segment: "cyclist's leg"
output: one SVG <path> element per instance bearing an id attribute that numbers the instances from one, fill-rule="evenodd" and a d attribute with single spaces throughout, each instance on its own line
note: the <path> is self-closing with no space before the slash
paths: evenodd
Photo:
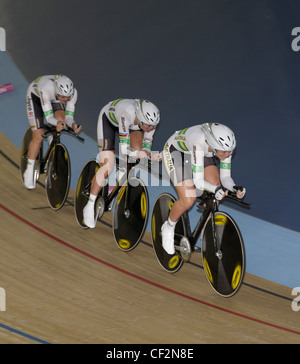
<path id="1" fill-rule="evenodd" d="M 115 161 L 115 151 L 113 150 L 107 150 L 99 153 L 100 159 L 100 167 L 93 179 L 92 182 L 91 189 L 91 193 L 94 195 L 98 195 L 103 187 L 106 183 L 108 177 L 113 170 Z"/>
<path id="2" fill-rule="evenodd" d="M 60 131 L 66 128 L 66 116 L 63 103 L 62 105 L 61 103 L 58 104 L 51 104 L 53 105 L 54 117 L 58 122 L 62 122 L 61 123 L 60 125 L 57 125 L 57 131 Z M 58 105 L 60 106 L 57 106 Z"/>
<path id="3" fill-rule="evenodd" d="M 89 198 L 88 202 L 83 211 L 83 214 L 85 225 L 93 229 L 96 225 L 94 210 L 95 212 L 95 203 L 98 196 L 101 190 L 106 183 L 107 179 L 109 175 L 113 170 L 115 157 L 114 156 L 114 151 L 101 151 L 100 154 L 100 167 L 96 174 L 92 180 Z"/>
<path id="4" fill-rule="evenodd" d="M 193 180 L 190 179 L 182 181 L 179 185 L 175 185 L 175 188 L 178 195 L 178 200 L 173 204 L 169 217 L 171 221 L 176 223 L 179 219 L 184 213 L 185 212 L 192 207 L 195 201 L 197 196 L 196 194 L 196 190 L 194 186 Z"/>
<path id="5" fill-rule="evenodd" d="M 32 132 L 32 139 L 29 144 L 27 155 L 27 166 L 23 176 L 25 188 L 26 187 L 29 189 L 35 189 L 34 170 L 35 161 L 39 153 L 43 138 L 42 136 L 44 132 L 43 112 L 40 101 L 38 97 L 31 93 L 30 86 L 27 95 L 27 100 L 26 107 L 29 124 L 31 128 Z"/>
<path id="6" fill-rule="evenodd" d="M 37 129 L 32 131 L 32 139 L 29 145 L 28 150 L 27 157 L 30 159 L 35 160 L 37 157 L 38 156 L 43 138 L 44 128 L 40 129 Z"/>
<path id="7" fill-rule="evenodd" d="M 175 254 L 174 238 L 176 223 L 183 214 L 186 211 L 193 205 L 196 199 L 196 190 L 192 178 L 190 159 L 190 155 L 179 152 L 171 145 L 169 148 L 167 143 L 164 149 L 163 155 L 165 163 L 168 167 L 167 169 L 171 180 L 176 189 L 179 198 L 173 205 L 170 212 L 168 220 L 162 225 L 162 245 L 168 254 Z"/>
<path id="8" fill-rule="evenodd" d="M 83 211 L 83 214 L 85 225 L 91 228 L 95 228 L 96 224 L 94 212 L 96 199 L 102 188 L 104 186 L 109 175 L 112 171 L 114 167 L 115 153 L 115 145 L 114 147 L 115 139 L 115 133 L 116 129 L 111 125 L 104 112 L 101 110 L 98 121 L 97 133 L 99 153 L 100 163 L 100 167 L 96 174 L 92 180 L 89 198 L 88 202 Z"/>
<path id="9" fill-rule="evenodd" d="M 192 207 L 196 199 L 196 190 L 194 186 L 193 182 L 190 178 L 189 180 L 185 180 L 179 185 L 175 185 L 175 188 L 178 195 L 178 200 L 176 200 L 171 209 L 168 220 L 162 225 L 162 244 L 164 248 L 168 254 L 174 254 L 175 250 L 174 243 L 174 239 L 176 223 L 180 218 L 188 209 Z"/>
<path id="10" fill-rule="evenodd" d="M 220 175 L 219 170 L 216 163 L 215 158 L 211 157 L 204 157 L 204 179 L 211 184 L 216 186 L 220 186 L 221 184 L 220 179 Z"/>

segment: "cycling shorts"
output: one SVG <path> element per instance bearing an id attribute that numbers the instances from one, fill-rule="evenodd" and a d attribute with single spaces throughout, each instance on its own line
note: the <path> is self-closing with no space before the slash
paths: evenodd
<path id="1" fill-rule="evenodd" d="M 97 129 L 97 135 L 99 152 L 104 151 L 114 151 L 115 149 L 115 145 L 116 133 L 118 132 L 119 128 L 111 123 L 105 113 L 104 111 L 101 116 L 100 114 Z"/>

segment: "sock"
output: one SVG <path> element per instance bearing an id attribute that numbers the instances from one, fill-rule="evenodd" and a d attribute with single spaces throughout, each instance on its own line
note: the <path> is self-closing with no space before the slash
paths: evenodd
<path id="1" fill-rule="evenodd" d="M 169 216 L 168 220 L 168 224 L 171 228 L 175 229 L 176 223 L 178 222 L 173 222 L 170 218 Z"/>
<path id="2" fill-rule="evenodd" d="M 93 204 L 94 206 L 95 202 L 95 201 L 97 197 L 97 195 L 94 195 L 90 193 L 89 198 L 89 203 Z"/>
<path id="3" fill-rule="evenodd" d="M 35 159 L 31 159 L 27 158 L 27 165 L 26 170 L 28 170 L 33 171 L 35 163 Z"/>
<path id="4" fill-rule="evenodd" d="M 35 159 L 33 159 L 27 158 L 27 166 L 32 166 L 33 167 L 35 163 Z"/>

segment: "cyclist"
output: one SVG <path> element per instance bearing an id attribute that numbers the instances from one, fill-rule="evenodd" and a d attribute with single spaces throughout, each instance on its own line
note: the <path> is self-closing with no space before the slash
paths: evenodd
<path id="1" fill-rule="evenodd" d="M 85 225 L 91 228 L 95 227 L 96 223 L 94 215 L 94 207 L 96 198 L 104 185 L 106 180 L 113 169 L 115 158 L 115 133 L 118 132 L 120 149 L 120 154 L 135 158 L 151 158 L 151 152 L 153 137 L 160 120 L 160 114 L 159 110 L 152 102 L 142 99 L 117 99 L 110 102 L 102 108 L 98 117 L 97 134 L 100 162 L 100 167 L 92 181 L 89 200 L 83 211 L 83 216 Z"/>
<path id="2" fill-rule="evenodd" d="M 24 184 L 27 189 L 35 189 L 34 168 L 35 161 L 38 155 L 43 138 L 44 128 L 44 117 L 48 124 L 56 126 L 56 131 L 61 131 L 67 126 L 72 127 L 76 133 L 81 132 L 82 127 L 75 122 L 73 118 L 78 95 L 72 81 L 65 75 L 49 75 L 38 77 L 29 85 L 27 93 L 26 107 L 28 120 L 32 131 L 32 139 L 29 145 L 27 156 L 27 166 L 23 176 L 24 180 Z"/>
<path id="3" fill-rule="evenodd" d="M 243 198 L 247 190 L 241 186 L 237 187 L 231 177 L 231 164 L 232 154 L 236 146 L 236 141 L 234 133 L 226 125 L 215 123 L 206 123 L 175 132 L 167 141 L 164 147 L 163 154 L 163 158 L 166 168 L 171 180 L 175 187 L 179 198 L 172 207 L 167 221 L 165 221 L 161 228 L 162 236 L 162 243 L 163 247 L 168 254 L 175 254 L 174 241 L 174 234 L 176 223 L 184 212 L 191 208 L 195 201 L 197 196 L 205 190 L 215 193 L 216 200 L 221 200 L 228 194 L 227 190 L 235 191 L 238 198 Z M 218 159 L 220 162 L 220 171 L 217 165 Z"/>

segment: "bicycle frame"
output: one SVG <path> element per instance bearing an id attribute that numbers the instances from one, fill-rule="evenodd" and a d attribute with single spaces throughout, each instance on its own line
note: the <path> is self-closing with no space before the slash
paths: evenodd
<path id="1" fill-rule="evenodd" d="M 211 214 L 212 220 L 212 224 L 213 234 L 214 238 L 216 236 L 215 227 L 215 222 L 214 217 L 215 213 L 219 211 L 217 199 L 216 201 L 214 194 L 209 192 L 205 192 L 205 194 L 197 199 L 201 200 L 200 201 L 197 206 L 199 208 L 203 207 L 204 209 L 202 214 L 199 219 L 199 220 L 194 229 L 194 231 L 191 231 L 189 215 L 188 210 L 183 214 L 183 218 L 186 230 L 186 236 L 190 244 L 191 248 L 191 252 L 196 251 L 201 253 L 201 248 L 196 246 L 197 242 L 208 219 Z M 240 200 L 236 197 L 234 193 L 228 193 L 227 197 L 240 203 L 246 206 L 249 206 L 249 204 Z M 214 243 L 216 254 L 219 254 L 219 247 L 216 246 L 216 239 L 214 239 Z M 182 238 L 183 236 L 178 237 Z"/>
<path id="2" fill-rule="evenodd" d="M 123 172 L 122 178 L 118 180 L 116 185 L 109 195 L 107 195 L 103 196 L 105 204 L 105 210 L 107 210 L 118 193 L 121 188 L 125 185 L 129 175 L 130 170 L 138 163 L 136 162 L 132 163 L 127 163 L 127 173 L 124 173 L 125 171 L 124 169 L 118 166 L 117 167 L 117 168 L 119 172 Z M 126 189 L 126 202 L 125 206 L 127 205 L 128 197 L 128 189 Z M 108 190 L 108 188 L 106 192 L 107 194 Z M 105 188 L 106 186 L 102 187 Z"/>
<path id="3" fill-rule="evenodd" d="M 130 178 L 130 174 L 131 170 L 135 168 L 139 163 L 140 160 L 138 159 L 132 162 L 128 162 L 127 161 L 126 166 L 122 167 L 119 166 L 120 161 L 117 157 L 116 159 L 116 163 L 118 171 L 122 173 L 123 171 L 123 176 L 118 181 L 116 185 L 109 195 L 108 195 L 104 197 L 105 205 L 105 210 L 107 210 L 118 193 L 121 188 L 126 185 L 126 184 Z M 129 199 L 129 193 L 130 189 L 126 189 L 125 193 L 126 193 L 125 206 L 125 210 L 126 212 L 127 203 Z M 148 159 L 148 163 L 151 163 L 150 159 L 149 161 Z M 125 174 L 125 169 L 126 168 L 126 172 Z"/>
<path id="4" fill-rule="evenodd" d="M 43 136 L 45 138 L 47 134 L 53 133 L 53 139 L 48 148 L 44 156 L 43 157 L 43 152 L 44 146 L 43 148 L 43 143 L 41 144 L 39 160 L 40 166 L 40 174 L 44 173 L 47 162 L 50 154 L 53 148 L 55 148 L 56 144 L 60 142 L 60 133 L 56 133 L 56 136 L 53 131 L 48 130 L 50 131 L 45 132 Z"/>
<path id="5" fill-rule="evenodd" d="M 214 212 L 218 211 L 218 206 L 216 201 L 211 195 L 207 195 L 207 197 L 203 198 L 199 198 L 200 200 L 199 204 L 196 206 L 200 208 L 205 204 L 207 205 L 204 208 L 203 212 L 198 221 L 193 231 L 191 231 L 191 229 L 189 215 L 188 211 L 187 211 L 183 214 L 183 218 L 186 230 L 186 236 L 188 239 L 191 246 L 192 251 L 196 250 L 201 252 L 201 249 L 199 248 L 196 249 L 196 244 L 199 238 L 203 228 L 207 220 L 212 212 Z"/>
<path id="6" fill-rule="evenodd" d="M 43 142 L 41 145 L 39 157 L 39 161 L 40 165 L 39 172 L 41 174 L 45 172 L 45 170 L 49 156 L 51 152 L 56 146 L 60 141 L 60 137 L 62 133 L 67 133 L 72 135 L 79 139 L 79 140 L 83 142 L 85 140 L 84 139 L 77 135 L 72 129 L 68 127 L 68 129 L 58 132 L 55 127 L 51 127 L 47 125 L 45 127 L 45 131 L 43 135 L 43 139 L 47 137 L 47 135 L 52 134 L 53 138 L 45 154 L 46 155 L 43 155 L 43 151 L 44 147 L 43 146 Z"/>

